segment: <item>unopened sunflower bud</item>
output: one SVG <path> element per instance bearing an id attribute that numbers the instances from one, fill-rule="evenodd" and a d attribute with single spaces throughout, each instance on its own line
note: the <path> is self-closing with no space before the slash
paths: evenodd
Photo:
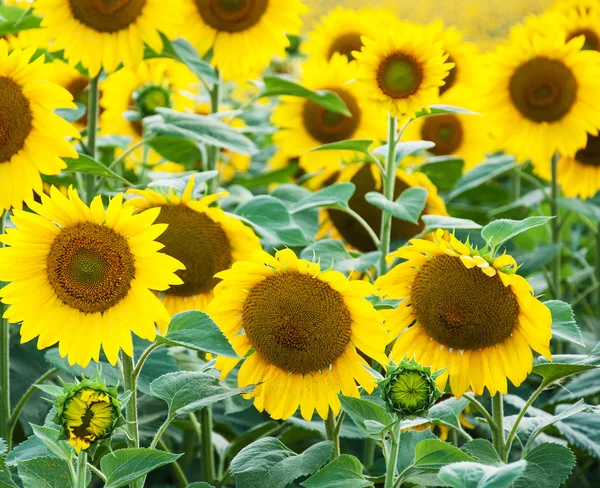
<path id="1" fill-rule="evenodd" d="M 92 378 L 88 379 L 84 377 L 81 382 L 73 384 L 64 383 L 63 394 L 58 397 L 54 405 L 57 412 L 55 421 L 61 428 L 63 436 L 67 438 L 77 453 L 96 445 L 110 437 L 116 428 L 126 423 L 121 414 L 123 406 L 118 397 L 117 387 L 108 388 L 97 372 Z"/>
<path id="2" fill-rule="evenodd" d="M 430 368 L 421 366 L 414 360 L 404 360 L 398 365 L 390 364 L 385 379 L 380 382 L 382 397 L 386 404 L 388 409 L 402 417 L 412 417 L 426 414 L 443 393 L 436 387 L 436 379 L 442 371 L 432 373 Z"/>

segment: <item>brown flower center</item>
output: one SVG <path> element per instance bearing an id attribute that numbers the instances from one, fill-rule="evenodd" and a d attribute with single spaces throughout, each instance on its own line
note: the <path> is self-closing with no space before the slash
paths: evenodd
<path id="1" fill-rule="evenodd" d="M 166 293 L 179 296 L 190 296 L 211 291 L 220 280 L 214 277 L 215 274 L 229 268 L 232 262 L 231 245 L 227 236 L 221 225 L 210 218 L 205 214 L 198 212 L 184 205 L 173 205 L 164 205 L 155 223 L 167 223 L 169 228 L 156 240 L 165 245 L 163 252 L 175 258 L 184 264 L 187 269 L 177 271 L 178 276 L 183 280 L 184 284 L 171 286 Z"/>
<path id="2" fill-rule="evenodd" d="M 580 36 L 583 35 L 585 39 L 584 44 L 581 50 L 589 50 L 600 51 L 600 40 L 597 34 L 593 31 L 589 29 L 581 29 L 574 32 L 568 37 L 567 41 Z"/>
<path id="3" fill-rule="evenodd" d="M 243 322 L 245 331 L 255 350 L 270 363 L 285 371 L 296 373 L 308 373 L 326 369 L 342 355 L 350 341 L 352 318 L 341 294 L 319 279 L 294 271 L 278 273 L 258 283 L 250 290 L 243 307 Z"/>
<path id="4" fill-rule="evenodd" d="M 400 53 L 396 53 L 389 56 L 380 64 L 377 75 L 377 81 L 380 89 L 391 98 L 398 99 L 406 98 L 416 93 L 421 85 L 423 78 L 423 74 L 422 69 L 418 62 L 411 56 Z"/>
<path id="5" fill-rule="evenodd" d="M 336 92 L 344 102 L 353 117 L 349 117 L 342 114 L 330 111 L 315 102 L 307 100 L 304 105 L 303 114 L 303 120 L 304 126 L 308 133 L 317 140 L 324 144 L 335 142 L 351 138 L 360 124 L 361 112 L 356 100 L 353 95 L 345 90 L 337 88 L 335 90 L 327 88 Z"/>
<path id="6" fill-rule="evenodd" d="M 432 141 L 437 145 L 427 150 L 432 153 L 439 156 L 452 154 L 461 147 L 463 140 L 463 128 L 460 120 L 456 115 L 450 114 L 426 117 L 421 130 L 421 137 L 425 140 Z"/>
<path id="7" fill-rule="evenodd" d="M 126 239 L 111 228 L 90 222 L 82 222 L 63 229 L 54 240 L 47 257 L 47 268 L 48 280 L 59 298 L 66 304 L 84 313 L 92 313 L 103 312 L 113 307 L 128 295 L 131 281 L 135 278 L 135 260 Z"/>
<path id="8" fill-rule="evenodd" d="M 71 11 L 74 18 L 93 30 L 100 32 L 116 32 L 127 28 L 136 21 L 141 14 L 147 0 L 69 0 Z"/>
<path id="9" fill-rule="evenodd" d="M 575 156 L 575 160 L 584 165 L 591 166 L 600 167 L 600 136 L 593 136 L 588 134 L 588 139 L 585 148 L 581 149 L 577 152 Z"/>
<path id="10" fill-rule="evenodd" d="M 440 96 L 447 91 L 455 85 L 457 78 L 457 67 L 456 63 L 452 57 L 448 56 L 446 63 L 454 63 L 454 67 L 450 69 L 447 75 L 444 79 L 445 84 L 440 87 L 439 90 Z"/>
<path id="11" fill-rule="evenodd" d="M 366 163 L 355 175 L 350 181 L 356 185 L 356 191 L 349 201 L 349 206 L 363 218 L 378 235 L 381 229 L 381 210 L 366 201 L 364 196 L 371 191 L 378 191 L 378 187 L 373 177 L 370 165 Z M 348 243 L 362 252 L 368 252 L 377 250 L 370 236 L 354 218 L 346 213 L 336 210 L 327 210 L 330 219 L 337 230 Z M 421 222 L 417 225 L 398 219 L 393 219 L 391 236 L 393 240 L 408 239 L 413 237 L 423 230 L 425 226 Z M 406 183 L 396 177 L 394 196 L 396 198 L 409 187 Z M 329 183 L 333 183 L 337 175 Z"/>
<path id="12" fill-rule="evenodd" d="M 32 128 L 33 117 L 31 112 L 29 100 L 25 97 L 20 86 L 15 83 L 11 78 L 0 76 L 0 163 L 7 162 L 24 147 L 25 142 Z"/>
<path id="13" fill-rule="evenodd" d="M 268 6 L 268 0 L 195 0 L 197 8 L 204 22 L 218 31 L 231 32 L 231 33 L 244 31 L 256 25 L 266 11 Z"/>
<path id="14" fill-rule="evenodd" d="M 577 82 L 571 70 L 560 61 L 539 57 L 526 62 L 517 68 L 510 80 L 509 87 L 510 95 L 513 103 L 523 116 L 534 122 L 554 122 L 560 120 L 569 113 L 576 100 L 577 92 Z"/>
<path id="15" fill-rule="evenodd" d="M 518 323 L 519 305 L 510 287 L 505 287 L 497 274 L 491 277 L 487 276 L 477 267 L 467 269 L 457 257 L 442 255 L 433 258 L 422 266 L 413 283 L 411 297 L 416 320 L 430 336 L 439 343 L 449 348 L 465 350 L 476 350 L 501 343 L 510 336 Z"/>
<path id="16" fill-rule="evenodd" d="M 352 53 L 354 51 L 361 51 L 362 46 L 361 35 L 358 33 L 349 33 L 336 38 L 331 45 L 328 55 L 330 59 L 336 52 L 346 56 L 350 61 L 355 59 Z"/>

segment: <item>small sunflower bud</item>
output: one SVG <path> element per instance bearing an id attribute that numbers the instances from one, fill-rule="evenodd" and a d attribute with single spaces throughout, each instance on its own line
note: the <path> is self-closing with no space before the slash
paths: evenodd
<path id="1" fill-rule="evenodd" d="M 121 415 L 122 405 L 117 392 L 117 387 L 108 388 L 97 372 L 92 378 L 88 379 L 84 377 L 81 382 L 73 384 L 65 383 L 63 393 L 57 399 L 54 405 L 57 412 L 55 422 L 62 427 L 62 433 L 68 440 L 78 454 L 82 450 L 86 450 L 111 436 L 114 430 L 125 422 Z"/>
<path id="2" fill-rule="evenodd" d="M 442 393 L 436 386 L 436 379 L 442 372 L 432 373 L 430 368 L 421 366 L 414 360 L 404 360 L 398 365 L 390 364 L 385 379 L 380 382 L 382 397 L 386 404 L 388 409 L 402 417 L 412 417 L 425 414 L 431 408 Z"/>

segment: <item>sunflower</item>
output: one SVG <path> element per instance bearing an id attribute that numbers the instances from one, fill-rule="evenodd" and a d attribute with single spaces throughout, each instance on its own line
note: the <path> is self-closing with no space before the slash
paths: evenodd
<path id="1" fill-rule="evenodd" d="M 52 51 L 64 50 L 65 57 L 73 67 L 79 63 L 88 70 L 90 77 L 98 76 L 102 68 L 108 73 L 115 71 L 121 62 L 127 67 L 134 68 L 142 61 L 145 43 L 156 53 L 162 53 L 163 43 L 159 33 L 175 38 L 177 34 L 174 27 L 179 9 L 173 7 L 178 4 L 172 0 L 113 0 L 109 1 L 87 0 L 34 0 L 34 13 L 43 18 L 41 26 L 48 28 L 48 34 L 53 40 Z"/>
<path id="2" fill-rule="evenodd" d="M 255 407 L 260 411 L 266 410 L 273 419 L 287 419 L 300 407 L 303 419 L 310 420 L 315 409 L 322 418 L 327 418 L 330 407 L 335 414 L 340 411 L 339 392 L 354 397 L 360 396 L 355 380 L 369 393 L 376 387 L 376 379 L 365 369 L 367 363 L 356 350 L 384 364 L 388 363 L 385 354 L 386 334 L 379 314 L 364 297 L 377 293 L 373 285 L 363 281 L 350 281 L 338 271 L 321 271 L 320 265 L 297 258 L 292 250 L 278 251 L 275 257 L 261 251 L 250 261 L 234 263 L 231 269 L 217 274 L 223 281 L 215 288 L 215 298 L 207 310 L 232 344 L 237 354 L 244 359 L 238 374 L 238 386 L 260 384 L 253 393 Z M 238 361 L 219 358 L 217 366 L 225 376 Z"/>
<path id="3" fill-rule="evenodd" d="M 0 239 L 7 247 L 0 249 L 0 281 L 11 282 L 0 290 L 2 301 L 9 306 L 4 316 L 11 323 L 22 322 L 20 330 L 22 344 L 38 337 L 37 347 L 43 349 L 58 343 L 60 355 L 68 358 L 70 365 L 77 363 L 85 368 L 92 359 L 98 363 L 101 346 L 110 363 L 116 365 L 120 348 L 129 356 L 134 355 L 131 332 L 152 342 L 156 335 L 155 322 L 163 334 L 169 322 L 169 313 L 150 290 L 163 290 L 182 281 L 174 272 L 184 267 L 181 263 L 168 255 L 158 252 L 163 246 L 154 240 L 165 231 L 166 225 L 151 225 L 160 212 L 155 209 L 138 216 L 132 214 L 133 208 L 122 208 L 122 194 L 116 194 L 105 211 L 100 195 L 96 197 L 89 207 L 82 202 L 76 190 L 70 187 L 68 198 L 52 187 L 50 198 L 42 194 L 40 203 L 29 201 L 28 205 L 34 213 L 15 210 L 12 220 L 17 229 L 9 229 Z"/>
<path id="4" fill-rule="evenodd" d="M 442 42 L 436 42 L 427 30 L 419 26 L 406 24 L 401 31 L 387 31 L 374 39 L 363 38 L 363 49 L 353 53 L 358 62 L 357 78 L 359 89 L 368 94 L 371 102 L 395 116 L 403 116 L 412 117 L 417 112 L 437 102 L 439 90 L 454 64 L 445 62 L 449 55 L 443 51 Z"/>
<path id="5" fill-rule="evenodd" d="M 436 21 L 424 27 L 428 32 L 428 36 L 435 42 L 441 42 L 444 50 L 448 55 L 447 62 L 455 63 L 444 80 L 444 84 L 439 89 L 441 95 L 447 92 L 454 87 L 468 86 L 472 85 L 478 70 L 478 63 L 480 55 L 478 47 L 474 44 L 469 42 L 464 42 L 462 33 L 454 27 L 444 28 L 443 21 Z"/>
<path id="6" fill-rule="evenodd" d="M 44 81 L 46 70 L 43 65 L 44 57 L 40 56 L 34 61 L 30 61 L 35 49 L 15 50 L 9 55 L 6 41 L 0 39 L 0 203 L 1 209 L 21 208 L 23 201 L 33 198 L 33 192 L 42 193 L 42 180 L 40 174 L 53 175 L 57 174 L 67 166 L 61 157 L 77 158 L 77 152 L 65 137 L 78 137 L 79 133 L 73 126 L 52 111 L 59 108 L 75 108 L 71 95 L 65 90 L 52 82 Z"/>
<path id="7" fill-rule="evenodd" d="M 227 0 L 182 0 L 182 24 L 178 30 L 179 35 L 187 39 L 204 55 L 212 48 L 212 63 L 226 79 L 247 79 L 258 76 L 263 69 L 267 67 L 273 57 L 286 58 L 285 50 L 289 45 L 289 40 L 286 34 L 299 34 L 302 23 L 299 15 L 308 11 L 301 0 Z"/>
<path id="8" fill-rule="evenodd" d="M 561 2 L 547 15 L 549 23 L 548 35 L 556 35 L 556 26 L 560 27 L 564 34 L 565 40 L 568 41 L 579 36 L 584 36 L 585 40 L 582 49 L 589 50 L 600 51 L 600 5 L 597 1 L 593 2 L 579 0 L 577 1 Z"/>
<path id="9" fill-rule="evenodd" d="M 306 152 L 316 147 L 348 139 L 362 139 L 385 140 L 385 119 L 378 109 L 367 103 L 364 94 L 356 83 L 347 83 L 354 78 L 354 69 L 345 56 L 335 52 L 329 62 L 316 60 L 305 64 L 302 81 L 303 86 L 313 90 L 330 90 L 338 94 L 345 103 L 352 116 L 348 117 L 338 113 L 331 112 L 315 102 L 299 97 L 283 97 L 280 105 L 274 110 L 271 120 L 279 129 L 273 136 L 273 143 L 280 148 L 283 157 L 292 158 L 299 157 L 300 166 L 309 173 L 324 169 L 336 169 L 340 167 L 343 158 L 351 158 L 355 152 L 344 150 Z"/>
<path id="10" fill-rule="evenodd" d="M 48 66 L 48 76 L 49 80 L 63 87 L 72 95 L 74 102 L 80 103 L 87 108 L 88 102 L 88 92 L 89 78 L 85 76 L 75 68 L 67 64 L 60 60 L 56 60 Z M 79 130 L 87 128 L 87 112 L 72 124 Z"/>
<path id="11" fill-rule="evenodd" d="M 150 189 L 140 190 L 132 189 L 127 192 L 134 197 L 127 201 L 126 205 L 134 207 L 138 211 L 149 209 L 161 209 L 155 222 L 168 224 L 168 229 L 156 240 L 164 245 L 164 253 L 182 262 L 186 268 L 177 273 L 183 282 L 161 292 L 160 298 L 171 315 L 187 310 L 204 310 L 213 297 L 213 289 L 220 280 L 214 277 L 216 273 L 227 269 L 235 262 L 249 259 L 251 255 L 261 249 L 259 240 L 249 227 L 245 226 L 241 221 L 218 208 L 209 206 L 227 193 L 216 194 L 199 199 L 192 199 L 195 177 L 191 176 L 181 197 L 176 195 L 171 191 L 166 196 Z"/>
<path id="12" fill-rule="evenodd" d="M 435 156 L 457 155 L 464 160 L 464 167 L 467 171 L 485 160 L 485 151 L 491 152 L 489 135 L 481 116 L 470 114 L 445 114 L 432 116 L 421 117 L 411 122 L 403 134 L 403 140 L 409 141 L 418 140 L 433 141 L 436 145 L 427 151 Z M 440 97 L 440 103 L 476 110 L 477 101 L 464 86 L 457 86 Z"/>
<path id="13" fill-rule="evenodd" d="M 381 224 L 381 210 L 366 201 L 364 196 L 370 191 L 381 191 L 382 183 L 380 174 L 376 166 L 370 163 L 352 163 L 346 165 L 322 184 L 324 186 L 341 182 L 352 182 L 356 187 L 356 191 L 349 201 L 349 206 L 363 218 L 376 233 L 380 234 Z M 318 237 L 330 236 L 346 242 L 350 248 L 365 252 L 375 251 L 376 247 L 369 235 L 355 219 L 342 211 L 324 208 L 321 212 L 321 226 Z M 396 175 L 394 198 L 397 198 L 405 189 L 413 187 L 422 187 L 428 191 L 424 215 L 448 215 L 443 201 L 438 195 L 437 189 L 425 174 L 418 172 L 409 173 L 399 169 Z M 418 225 L 398 219 L 393 219 L 391 236 L 393 241 L 410 239 L 421 232 L 426 227 L 421 220 Z"/>
<path id="14" fill-rule="evenodd" d="M 371 38 L 376 38 L 381 30 L 383 24 L 391 24 L 391 19 L 398 23 L 393 13 L 379 9 L 366 8 L 357 10 L 338 7 L 321 17 L 320 22 L 308 36 L 308 40 L 301 45 L 302 51 L 312 60 L 329 61 L 335 52 L 345 56 L 350 61 L 354 60 L 353 51 L 360 51 L 362 47 L 361 35 Z"/>
<path id="15" fill-rule="evenodd" d="M 180 110 L 192 110 L 194 106 L 192 94 L 198 91 L 198 79 L 184 64 L 171 59 L 161 58 L 154 58 L 143 61 L 134 69 L 124 68 L 108 76 L 101 84 L 102 96 L 100 102 L 103 111 L 100 117 L 100 134 L 105 135 L 117 134 L 133 137 L 133 145 L 143 138 L 143 118 L 155 114 L 157 108 L 164 107 Z M 156 164 L 162 159 L 160 155 L 151 149 L 148 153 L 148 161 L 143 161 L 143 148 L 137 148 L 127 162 L 127 169 L 132 168 L 142 163 Z M 138 119 L 128 120 L 125 115 L 126 111 L 138 113 Z"/>
<path id="16" fill-rule="evenodd" d="M 506 254 L 494 259 L 488 255 L 483 256 L 451 235 L 437 230 L 433 242 L 419 239 L 412 240 L 410 246 L 402 248 L 389 255 L 388 259 L 401 258 L 406 260 L 378 279 L 376 285 L 386 297 L 403 300 L 393 315 L 389 316 L 386 325 L 392 339 L 400 334 L 391 352 L 391 359 L 398 361 L 407 357 L 435 370 L 446 369 L 444 375 L 439 377 L 442 389 L 449 380 L 453 395 L 459 397 L 469 390 L 480 396 L 486 387 L 491 395 L 507 392 L 507 378 L 516 386 L 520 385 L 532 369 L 532 349 L 550 359 L 551 317 L 549 309 L 534 297 L 532 288 L 524 278 L 515 274 L 517 267 L 515 260 Z"/>
<path id="17" fill-rule="evenodd" d="M 593 51 L 581 51 L 584 41 L 583 35 L 566 43 L 558 36 L 542 36 L 519 25 L 513 31 L 510 40 L 488 56 L 485 67 L 480 74 L 480 108 L 488 118 L 487 125 L 493 129 L 497 140 L 503 141 L 506 150 L 514 154 L 521 160 L 531 159 L 537 168 L 549 165 L 553 153 L 572 154 L 586 144 L 587 133 L 596 134 L 600 125 L 600 112 L 594 108 L 596 100 L 600 99 L 600 87 L 597 82 L 600 76 L 600 53 Z"/>
<path id="18" fill-rule="evenodd" d="M 561 155 L 557 167 L 557 180 L 562 189 L 565 196 L 573 198 L 578 196 L 583 199 L 593 198 L 600 188 L 600 135 L 596 136 L 589 136 L 585 147 L 579 150 L 573 155 Z M 549 180 L 551 177 L 551 171 L 550 167 L 540 165 L 537 169 L 538 174 L 542 177 Z"/>

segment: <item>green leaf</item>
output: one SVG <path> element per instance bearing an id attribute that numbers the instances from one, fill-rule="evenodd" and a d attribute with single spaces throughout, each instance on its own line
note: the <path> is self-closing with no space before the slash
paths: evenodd
<path id="1" fill-rule="evenodd" d="M 468 442 L 461 447 L 461 449 L 472 457 L 477 461 L 483 464 L 492 465 L 498 465 L 503 463 L 492 443 L 485 439 L 475 439 Z"/>
<path id="2" fill-rule="evenodd" d="M 571 306 L 564 302 L 557 300 L 545 301 L 544 303 L 550 310 L 552 315 L 552 331 L 553 335 L 585 347 L 580 330 L 575 321 L 574 315 Z"/>
<path id="3" fill-rule="evenodd" d="M 491 217 L 520 207 L 533 208 L 540 204 L 545 198 L 547 193 L 549 193 L 549 189 L 546 190 L 536 189 L 525 194 L 519 198 L 505 205 L 491 209 L 488 213 Z"/>
<path id="4" fill-rule="evenodd" d="M 279 422 L 269 421 L 261 424 L 239 435 L 230 445 L 227 451 L 227 457 L 232 458 L 236 456 L 242 449 L 259 439 L 268 436 L 281 429 Z"/>
<path id="5" fill-rule="evenodd" d="M 179 38 L 171 43 L 174 52 L 181 62 L 182 62 L 193 72 L 207 83 L 211 85 L 217 81 L 217 77 L 214 68 L 200 57 L 197 51 L 190 42 L 180 36 Z"/>
<path id="6" fill-rule="evenodd" d="M 187 486 L 186 488 L 214 488 L 213 485 L 211 485 L 205 482 L 196 482 Z"/>
<path id="7" fill-rule="evenodd" d="M 482 228 L 482 226 L 471 220 L 467 219 L 463 219 L 446 216 L 434 215 L 422 215 L 421 220 L 425 223 L 426 227 L 418 236 L 422 236 L 437 229 L 462 230 L 477 230 Z"/>
<path id="8" fill-rule="evenodd" d="M 424 109 L 420 111 L 415 114 L 415 118 L 418 118 L 426 116 L 431 116 L 447 114 L 467 114 L 478 115 L 478 113 L 470 110 L 459 107 L 449 105 L 441 104 L 434 104 L 429 106 L 429 110 Z"/>
<path id="9" fill-rule="evenodd" d="M 287 484 L 302 476 L 307 476 L 315 472 L 329 460 L 334 444 L 330 441 L 320 442 L 310 447 L 301 454 L 297 454 L 289 449 L 278 439 L 270 437 L 266 437 L 255 442 L 241 450 L 230 464 L 230 470 L 236 481 L 236 488 L 285 488 Z"/>
<path id="10" fill-rule="evenodd" d="M 6 459 L 5 455 L 8 448 L 5 441 L 0 437 L 0 488 L 17 488 L 17 486 L 12 479 L 10 471 L 6 465 Z"/>
<path id="11" fill-rule="evenodd" d="M 263 79 L 264 83 L 264 87 L 259 96 L 260 98 L 264 97 L 283 96 L 294 96 L 304 98 L 314 102 L 320 105 L 324 108 L 332 112 L 339 113 L 348 116 L 352 115 L 339 95 L 333 91 L 325 90 L 320 90 L 316 91 L 310 90 L 294 82 L 278 76 L 265 76 Z"/>
<path id="12" fill-rule="evenodd" d="M 338 263 L 346 260 L 352 257 L 342 242 L 335 239 L 322 239 L 308 246 L 301 251 L 300 256 L 303 259 L 313 262 L 320 262 L 323 268 L 327 268 Z"/>
<path id="13" fill-rule="evenodd" d="M 431 158 L 419 167 L 419 171 L 425 174 L 440 191 L 447 191 L 453 189 L 460 178 L 462 174 L 464 166 L 464 161 L 456 156 L 441 156 Z"/>
<path id="14" fill-rule="evenodd" d="M 449 194 L 448 199 L 452 199 L 469 190 L 475 188 L 488 181 L 518 166 L 513 156 L 502 155 L 490 158 L 483 163 L 477 166 L 467 173 L 458 181 L 456 189 Z"/>
<path id="15" fill-rule="evenodd" d="M 16 34 L 21 31 L 25 30 L 38 28 L 41 22 L 41 18 L 28 11 L 16 6 L 0 6 L 0 38 L 5 36 L 8 34 Z"/>
<path id="16" fill-rule="evenodd" d="M 74 122 L 80 119 L 86 112 L 86 105 L 75 101 L 77 108 L 73 109 L 56 109 L 55 112 L 58 115 L 69 122 Z"/>
<path id="17" fill-rule="evenodd" d="M 63 459 L 52 457 L 39 457 L 27 460 L 17 462 L 19 478 L 23 484 L 23 488 L 71 488 L 74 486 L 69 463 Z"/>
<path id="18" fill-rule="evenodd" d="M 231 184 L 240 185 L 248 189 L 253 189 L 266 187 L 274 183 L 289 183 L 298 170 L 298 164 L 289 164 L 283 168 L 268 172 L 257 174 L 252 174 L 240 173 L 236 174 Z"/>
<path id="19" fill-rule="evenodd" d="M 32 429 L 34 434 L 48 449 L 50 451 L 58 457 L 70 462 L 74 454 L 70 446 L 69 443 L 64 440 L 59 440 L 60 432 L 53 428 L 31 424 Z"/>
<path id="20" fill-rule="evenodd" d="M 67 164 L 67 168 L 62 171 L 68 172 L 77 172 L 87 174 L 100 176 L 119 181 L 125 184 L 131 184 L 129 181 L 113 171 L 103 164 L 84 154 L 79 154 L 78 159 L 68 158 L 63 158 L 63 161 Z"/>
<path id="21" fill-rule="evenodd" d="M 567 384 L 548 400 L 547 404 L 554 404 L 564 402 L 568 402 L 582 398 L 591 397 L 597 395 L 600 391 L 600 369 L 596 369 L 585 372 L 579 375 Z"/>
<path id="22" fill-rule="evenodd" d="M 236 153 L 246 155 L 252 155 L 258 152 L 253 142 L 240 131 L 210 115 L 203 115 L 180 112 L 165 108 L 156 109 L 160 115 L 151 116 L 144 119 L 144 123 L 149 132 L 171 136 L 189 138 L 201 143 L 212 145 L 220 148 L 224 148 Z"/>
<path id="23" fill-rule="evenodd" d="M 289 207 L 289 214 L 295 214 L 308 209 L 327 206 L 347 206 L 349 200 L 355 192 L 355 184 L 348 182 L 343 183 L 337 183 L 326 187 L 300 200 Z"/>
<path id="24" fill-rule="evenodd" d="M 150 388 L 152 395 L 167 402 L 170 416 L 193 412 L 212 404 L 240 394 L 251 393 L 254 389 L 254 385 L 241 388 L 232 388 L 220 382 L 218 378 L 205 373 L 181 371 L 164 375 L 152 382 Z"/>
<path id="25" fill-rule="evenodd" d="M 565 419 L 555 425 L 560 433 L 573 445 L 595 457 L 596 459 L 600 459 L 600 416 L 596 413 L 589 414 L 583 413 Z"/>
<path id="26" fill-rule="evenodd" d="M 379 439 L 384 431 L 395 421 L 394 417 L 382 406 L 364 399 L 351 397 L 339 394 L 341 405 L 353 421 L 364 433 L 373 438 Z M 373 431 L 366 426 L 365 422 L 367 420 L 379 422 L 383 427 Z"/>
<path id="27" fill-rule="evenodd" d="M 355 456 L 344 454 L 335 459 L 307 480 L 299 484 L 307 488 L 361 488 L 373 486 L 374 485 L 363 477 L 362 470 L 362 464 Z"/>
<path id="28" fill-rule="evenodd" d="M 307 152 L 331 150 L 347 150 L 354 151 L 366 154 L 370 154 L 369 150 L 374 141 L 365 139 L 352 139 L 348 140 L 344 140 L 327 144 L 322 145 L 314 148 Z"/>
<path id="29" fill-rule="evenodd" d="M 472 462 L 461 462 L 448 465 L 440 470 L 439 477 L 441 481 L 454 488 L 508 488 L 521 476 L 527 466 L 527 462 L 522 460 L 511 464 L 496 467 Z"/>
<path id="30" fill-rule="evenodd" d="M 414 464 L 416 446 L 421 442 L 428 439 L 437 439 L 437 437 L 427 428 L 421 431 L 411 430 L 406 430 L 400 434 L 401 439 L 399 444 L 399 448 L 397 462 L 397 468 L 399 473 L 404 473 L 402 480 L 407 481 L 423 474 L 423 472 L 413 469 L 409 472 L 404 472 Z"/>
<path id="31" fill-rule="evenodd" d="M 179 163 L 190 167 L 204 161 L 204 154 L 197 141 L 187 138 L 162 135 L 154 138 L 150 140 L 149 144 L 156 152 L 169 161 Z"/>
<path id="32" fill-rule="evenodd" d="M 380 260 L 381 254 L 378 250 L 370 253 L 362 254 L 357 257 L 344 260 L 338 262 L 334 265 L 334 269 L 343 273 L 357 272 L 364 273 L 375 267 Z"/>
<path id="33" fill-rule="evenodd" d="M 120 488 L 144 476 L 154 470 L 178 460 L 181 455 L 150 449 L 136 448 L 117 450 L 105 455 L 101 460 L 101 470 L 107 478 L 105 488 Z"/>
<path id="34" fill-rule="evenodd" d="M 396 143 L 396 150 L 395 157 L 396 161 L 400 161 L 406 156 L 425 150 L 430 149 L 435 146 L 435 142 L 418 140 L 416 141 L 405 141 Z M 384 158 L 388 158 L 389 144 L 385 144 L 373 150 L 373 154 Z"/>
<path id="35" fill-rule="evenodd" d="M 596 356 L 574 355 L 554 355 L 552 362 L 541 356 L 535 359 L 532 372 L 543 377 L 546 383 L 549 384 L 570 376 L 597 368 L 600 363 L 600 359 Z"/>
<path id="36" fill-rule="evenodd" d="M 428 417 L 431 422 L 457 429 L 462 429 L 459 417 L 470 402 L 464 398 L 451 398 L 438 403 L 432 407 L 429 411 Z"/>
<path id="37" fill-rule="evenodd" d="M 427 190 L 420 187 L 412 187 L 403 191 L 397 199 L 393 202 L 389 200 L 383 195 L 377 192 L 369 192 L 365 195 L 365 199 L 374 206 L 389 213 L 395 218 L 417 224 L 420 216 L 424 209 L 427 196 Z"/>
<path id="38" fill-rule="evenodd" d="M 419 469 L 426 470 L 437 470 L 449 463 L 454 463 L 464 461 L 472 461 L 473 458 L 456 447 L 450 444 L 437 439 L 427 439 L 422 441 L 416 446 L 415 453 L 415 458 L 413 466 Z"/>
<path id="39" fill-rule="evenodd" d="M 567 198 L 561 197 L 557 199 L 558 206 L 564 209 L 569 210 L 576 214 L 585 216 L 596 222 L 600 222 L 600 207 L 591 202 L 582 200 L 575 198 Z"/>
<path id="40" fill-rule="evenodd" d="M 525 470 L 515 484 L 515 488 L 560 488 L 568 478 L 575 464 L 575 457 L 572 451 L 568 448 L 555 443 L 543 443 L 536 446 L 525 454 L 524 459 L 527 463 Z"/>
<path id="41" fill-rule="evenodd" d="M 512 238 L 530 229 L 544 225 L 550 221 L 553 217 L 547 217 L 533 216 L 520 221 L 507 219 L 499 219 L 492 222 L 487 225 L 482 229 L 481 234 L 484 239 L 492 248 L 496 248 Z"/>
<path id="42" fill-rule="evenodd" d="M 208 352 L 227 357 L 234 358 L 238 357 L 231 345 L 220 329 L 206 313 L 199 311 L 186 311 L 175 315 L 171 320 L 166 335 L 157 337 L 157 342 L 175 346 L 180 346 L 197 351 Z"/>

